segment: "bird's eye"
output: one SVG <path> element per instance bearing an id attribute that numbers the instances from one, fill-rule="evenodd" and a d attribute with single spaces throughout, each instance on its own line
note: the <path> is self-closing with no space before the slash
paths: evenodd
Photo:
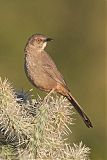
<path id="1" fill-rule="evenodd" d="M 36 39 L 37 43 L 39 43 L 43 40 L 39 38 L 38 38 Z"/>

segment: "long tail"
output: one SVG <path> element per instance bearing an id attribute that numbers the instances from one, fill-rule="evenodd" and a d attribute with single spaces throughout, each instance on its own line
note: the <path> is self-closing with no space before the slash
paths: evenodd
<path id="1" fill-rule="evenodd" d="M 75 108 L 82 118 L 84 122 L 88 128 L 92 128 L 93 127 L 91 122 L 87 116 L 81 108 L 77 101 L 73 98 L 71 94 L 69 93 L 66 97 L 74 107 Z"/>

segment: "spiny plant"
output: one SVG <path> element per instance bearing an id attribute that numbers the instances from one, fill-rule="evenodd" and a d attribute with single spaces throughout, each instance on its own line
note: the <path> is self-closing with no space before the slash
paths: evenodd
<path id="1" fill-rule="evenodd" d="M 72 117 L 73 113 L 72 108 L 66 98 L 62 98 L 64 97 L 53 94 L 54 95 L 48 95 L 42 100 L 39 96 L 37 100 L 33 98 L 30 94 L 23 91 L 24 90 L 16 92 L 13 88 L 11 84 L 6 80 L 2 81 L 0 77 L 0 143 L 1 151 L 0 159 L 16 159 L 23 160 L 27 159 L 32 160 L 36 159 L 39 160 L 61 159 L 68 160 L 89 160 L 90 149 L 81 142 L 78 145 L 73 143 L 73 147 L 69 145 L 66 140 L 71 131 L 69 126 L 73 124 L 73 119 Z"/>

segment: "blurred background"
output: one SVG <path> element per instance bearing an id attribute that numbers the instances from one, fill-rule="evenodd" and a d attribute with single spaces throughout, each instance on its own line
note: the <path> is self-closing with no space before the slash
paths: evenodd
<path id="1" fill-rule="evenodd" d="M 106 150 L 107 152 L 106 143 L 106 109 L 105 105 L 106 101 L 105 88 L 106 83 L 105 80 L 105 74 L 106 70 L 105 66 L 106 56 L 105 49 L 106 51 L 105 45 L 106 41 L 105 37 L 106 16 L 105 10 L 106 1 L 100 0 L 80 0 L 73 0 L 69 1 L 65 0 L 56 0 L 52 1 L 48 0 L 32 0 L 28 1 L 24 0 L 11 0 L 9 1 L 5 0 L 1 0 L 0 3 L 0 77 L 5 78 L 6 76 L 16 89 L 24 88 L 26 91 L 32 88 L 34 88 L 33 94 L 37 97 L 37 93 L 41 96 L 45 95 L 35 88 L 30 84 L 25 75 L 23 66 L 24 62 L 24 48 L 28 37 L 35 33 L 41 33 L 49 36 L 55 40 L 51 43 L 49 45 L 46 50 L 48 51 L 56 63 L 60 71 L 65 78 L 72 93 L 78 101 L 81 104 L 93 123 L 94 129 L 88 129 L 83 123 L 78 115 L 79 114 L 74 115 L 76 125 L 71 126 L 73 133 L 70 135 L 69 140 L 72 145 L 73 142 L 77 143 L 81 141 L 85 144 L 91 148 L 91 160 L 106 160 Z"/>

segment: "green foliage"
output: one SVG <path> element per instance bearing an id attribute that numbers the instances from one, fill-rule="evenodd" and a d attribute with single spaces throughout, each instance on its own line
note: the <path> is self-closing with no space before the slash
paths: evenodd
<path id="1" fill-rule="evenodd" d="M 43 101 L 39 96 L 37 100 L 34 99 L 29 95 L 23 91 L 17 92 L 16 93 L 7 80 L 2 81 L 0 78 L 0 137 L 2 137 L 2 140 L 0 140 L 1 152 L 1 159 L 5 158 L 9 160 L 12 159 L 20 159 L 18 160 L 29 159 L 31 160 L 36 159 L 60 159 L 69 160 L 67 159 L 76 160 L 89 160 L 90 149 L 81 143 L 81 141 L 79 145 L 73 144 L 72 148 L 69 144 L 67 144 L 64 138 L 68 136 L 71 131 L 69 127 L 73 122 L 72 116 L 73 112 L 72 113 L 72 108 L 66 98 L 60 97 L 56 95 L 50 96 L 52 95 L 47 95 Z"/>

